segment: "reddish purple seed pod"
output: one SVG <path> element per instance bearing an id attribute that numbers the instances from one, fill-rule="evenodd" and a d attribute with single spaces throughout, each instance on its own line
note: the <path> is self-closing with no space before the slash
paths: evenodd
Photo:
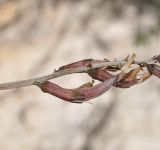
<path id="1" fill-rule="evenodd" d="M 101 81 L 104 81 L 114 77 L 114 75 L 110 74 L 106 69 L 102 70 L 100 69 L 96 69 L 98 70 L 92 70 L 87 74 L 89 75 L 94 79 Z"/>
<path id="2" fill-rule="evenodd" d="M 68 89 L 61 87 L 54 83 L 52 83 L 48 81 L 45 82 L 40 84 L 39 86 L 43 92 L 48 93 L 61 99 L 69 102 L 76 103 L 80 103 L 84 101 L 88 101 L 88 100 L 92 99 L 101 95 L 107 91 L 114 85 L 116 80 L 116 76 L 112 78 L 98 84 L 92 87 L 83 87 L 72 89 Z"/>
<path id="3" fill-rule="evenodd" d="M 71 102 L 76 99 L 76 100 L 84 98 L 80 96 L 82 95 L 74 95 L 74 90 L 70 89 L 66 89 L 61 87 L 54 83 L 47 81 L 41 84 L 41 90 L 46 93 L 48 93 L 59 98 L 64 100 L 67 101 Z"/>
<path id="4" fill-rule="evenodd" d="M 90 88 L 84 89 L 80 89 L 80 93 L 83 93 L 85 96 L 85 100 L 89 100 L 97 97 L 101 95 L 107 91 L 115 84 L 116 80 L 116 76 L 114 76 L 114 77 L 104 81 L 105 82 L 102 82 Z"/>
<path id="5" fill-rule="evenodd" d="M 97 60 L 89 59 L 85 59 L 80 61 L 79 61 L 66 65 L 59 68 L 59 70 L 69 69 L 78 67 L 82 67 L 82 66 L 84 67 L 97 63 L 95 64 L 100 63 L 105 62 L 110 60 Z"/>

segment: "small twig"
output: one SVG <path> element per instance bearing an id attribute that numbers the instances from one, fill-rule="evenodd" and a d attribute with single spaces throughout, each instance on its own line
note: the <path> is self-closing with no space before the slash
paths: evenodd
<path id="1" fill-rule="evenodd" d="M 94 64 L 93 64 L 90 66 L 85 66 L 79 67 L 68 69 L 60 70 L 56 71 L 51 74 L 48 75 L 35 78 L 33 78 L 25 80 L 18 81 L 5 83 L 0 84 L 0 90 L 4 90 L 17 88 L 29 86 L 34 85 L 35 82 L 44 82 L 48 80 L 49 80 L 62 76 L 69 74 L 78 73 L 86 73 L 92 70 L 101 68 L 106 67 L 106 68 L 109 67 L 116 67 L 120 68 L 125 65 L 128 61 L 124 60 L 120 61 L 113 61 L 105 62 Z M 144 61 L 142 62 L 134 62 L 134 64 L 144 64 L 148 61 Z"/>

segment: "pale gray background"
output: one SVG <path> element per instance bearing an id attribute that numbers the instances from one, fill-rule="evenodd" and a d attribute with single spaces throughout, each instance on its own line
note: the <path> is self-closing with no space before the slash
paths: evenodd
<path id="1" fill-rule="evenodd" d="M 137 60 L 143 60 L 160 53 L 160 34 L 159 30 L 160 20 L 160 2 L 157 0 L 71 0 L 0 0 L 0 83 L 5 82 L 19 80 L 49 74 L 55 69 L 65 64 L 87 58 L 101 59 L 106 58 L 113 60 L 115 58 L 122 59 L 129 54 L 137 53 Z M 86 103 L 80 105 L 68 103 L 50 95 L 42 93 L 37 87 L 28 87 L 15 90 L 0 91 L 0 150 L 160 150 L 160 79 L 153 77 L 144 83 L 133 87 L 129 89 L 118 89 L 114 88 L 103 95 L 91 101 L 92 104 Z M 52 81 L 69 88 L 78 86 L 83 83 L 91 80 L 88 76 L 79 74 L 66 76 Z"/>

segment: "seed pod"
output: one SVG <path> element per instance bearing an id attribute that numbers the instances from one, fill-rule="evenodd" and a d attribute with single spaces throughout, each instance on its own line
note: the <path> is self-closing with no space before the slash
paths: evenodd
<path id="1" fill-rule="evenodd" d="M 42 83 L 34 83 L 39 87 L 40 87 L 43 92 L 48 93 L 57 97 L 63 100 L 74 103 L 81 103 L 88 100 L 92 99 L 101 95 L 107 91 L 114 85 L 116 80 L 116 76 L 112 78 L 98 84 L 92 87 L 86 86 L 82 86 L 78 88 L 72 89 L 68 89 L 61 87 L 54 83 L 52 83 L 48 81 L 46 81 Z"/>
<path id="2" fill-rule="evenodd" d="M 101 81 L 105 81 L 106 80 L 114 77 L 115 76 L 110 73 L 106 71 L 108 70 L 105 69 L 101 70 L 103 69 L 98 69 L 96 70 L 92 70 L 87 74 L 90 76 L 94 79 Z"/>
<path id="3" fill-rule="evenodd" d="M 96 63 L 96 64 L 99 63 L 106 62 L 110 60 L 97 60 L 89 59 L 85 59 L 80 61 L 79 61 L 66 65 L 59 68 L 59 70 L 69 69 L 79 67 L 84 67 L 89 66 Z"/>

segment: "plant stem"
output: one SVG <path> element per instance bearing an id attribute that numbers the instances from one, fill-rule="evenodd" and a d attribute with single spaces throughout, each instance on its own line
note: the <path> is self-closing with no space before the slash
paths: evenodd
<path id="1" fill-rule="evenodd" d="M 75 73 L 88 73 L 86 72 L 90 71 L 94 69 L 97 69 L 107 67 L 118 67 L 120 68 L 128 62 L 126 61 L 111 61 L 109 62 L 104 62 L 85 67 L 86 66 L 79 67 L 68 69 L 60 70 L 56 71 L 51 74 L 48 75 L 35 78 L 33 78 L 25 80 L 18 81 L 5 83 L 0 84 L 0 90 L 4 90 L 18 88 L 34 85 L 35 82 L 42 82 L 56 78 L 62 76 Z M 136 64 L 140 64 L 144 63 L 144 61 L 142 62 L 133 62 Z"/>

